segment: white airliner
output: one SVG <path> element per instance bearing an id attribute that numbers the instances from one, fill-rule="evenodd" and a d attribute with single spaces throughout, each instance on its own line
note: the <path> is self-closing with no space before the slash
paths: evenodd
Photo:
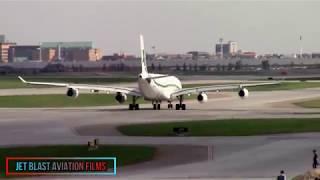
<path id="1" fill-rule="evenodd" d="M 153 109 L 160 109 L 161 102 L 166 101 L 168 102 L 168 108 L 171 109 L 173 108 L 172 101 L 177 99 L 179 102 L 175 107 L 176 110 L 186 110 L 186 104 L 183 104 L 183 100 L 185 95 L 198 94 L 197 99 L 200 103 L 206 102 L 208 99 L 206 92 L 213 91 L 217 91 L 231 89 L 239 89 L 238 94 L 241 98 L 245 98 L 249 95 L 249 91 L 244 87 L 266 85 L 275 84 L 278 82 L 273 82 L 250 84 L 240 84 L 218 85 L 204 86 L 188 88 L 183 88 L 180 80 L 176 77 L 163 74 L 156 74 L 148 73 L 146 61 L 146 54 L 144 48 L 144 42 L 143 37 L 144 36 L 140 35 L 141 57 L 141 61 L 142 71 L 138 77 L 138 88 L 133 88 L 115 87 L 99 85 L 77 84 L 58 83 L 48 82 L 36 82 L 26 81 L 21 77 L 19 75 L 19 79 L 24 83 L 36 85 L 47 85 L 52 86 L 67 87 L 66 95 L 72 97 L 78 97 L 79 93 L 79 89 L 89 90 L 93 92 L 103 91 L 115 94 L 115 100 L 120 103 L 124 103 L 127 99 L 127 95 L 132 96 L 132 102 L 129 106 L 129 110 L 139 110 L 139 104 L 135 103 L 138 98 L 143 98 L 146 100 L 151 101 L 153 105 Z"/>

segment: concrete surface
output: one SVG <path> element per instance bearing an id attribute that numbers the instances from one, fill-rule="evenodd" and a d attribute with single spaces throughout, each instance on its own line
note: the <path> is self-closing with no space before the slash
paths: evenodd
<path id="1" fill-rule="evenodd" d="M 75 108 L 9 109 L 0 109 L 0 146 L 55 144 L 84 144 L 94 138 L 99 138 L 102 144 L 143 144 L 157 146 L 162 154 L 152 161 L 126 167 L 119 168 L 118 176 L 107 178 L 134 179 L 256 179 L 273 179 L 283 168 L 290 178 L 302 173 L 311 168 L 312 154 L 312 148 L 320 149 L 319 141 L 320 133 L 242 137 L 129 137 L 123 136 L 114 129 L 117 125 L 130 123 L 184 120 L 195 120 L 229 118 L 281 117 L 320 117 L 320 109 L 305 109 L 288 104 L 292 102 L 310 98 L 320 97 L 320 88 L 289 91 L 252 92 L 248 99 L 240 99 L 235 92 L 215 93 L 210 94 L 211 99 L 206 104 L 199 104 L 196 100 L 187 102 L 187 111 L 166 110 L 166 104 L 162 104 L 163 110 L 157 111 L 151 110 L 151 105 L 147 104 L 141 106 L 142 110 L 138 111 L 128 111 L 126 106 Z M 211 161 L 207 161 L 207 146 L 213 147 L 214 157 Z M 98 179 L 107 177 L 94 177 Z"/>

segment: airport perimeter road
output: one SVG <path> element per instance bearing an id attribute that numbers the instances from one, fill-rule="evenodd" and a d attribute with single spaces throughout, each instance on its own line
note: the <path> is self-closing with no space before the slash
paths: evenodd
<path id="1" fill-rule="evenodd" d="M 201 104 L 195 101 L 187 101 L 187 111 L 165 110 L 166 104 L 162 104 L 165 109 L 158 111 L 151 110 L 151 105 L 142 105 L 142 111 L 128 111 L 126 106 L 78 108 L 65 108 L 57 109 L 53 108 L 37 109 L 0 109 L 0 146 L 55 144 L 84 144 L 88 141 L 98 137 L 101 143 L 108 144 L 148 144 L 158 146 L 164 153 L 161 158 L 157 157 L 153 161 L 126 167 L 119 169 L 119 177 L 126 178 L 146 179 L 155 178 L 221 178 L 244 178 L 249 177 L 270 178 L 278 174 L 281 169 L 285 169 L 290 177 L 304 172 L 311 166 L 312 154 L 312 148 L 320 149 L 319 141 L 320 133 L 247 137 L 129 137 L 123 136 L 115 130 L 115 126 L 128 123 L 149 122 L 184 120 L 201 120 L 205 119 L 263 117 L 320 117 L 320 110 L 314 109 L 305 109 L 291 105 L 287 101 L 295 101 L 300 99 L 320 97 L 319 88 L 288 91 L 260 92 L 252 92 L 248 99 L 240 99 L 235 93 L 210 94 L 211 99 L 207 103 Z M 206 149 L 208 145 L 213 146 L 214 152 L 213 160 L 206 162 L 207 156 Z M 185 156 L 174 156 L 180 152 L 184 152 Z M 202 148 L 194 149 L 193 148 L 202 146 Z M 175 163 L 171 163 L 175 157 Z"/>

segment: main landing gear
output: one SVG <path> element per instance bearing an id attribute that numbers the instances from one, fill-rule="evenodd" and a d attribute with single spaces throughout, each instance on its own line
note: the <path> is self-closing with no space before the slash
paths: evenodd
<path id="1" fill-rule="evenodd" d="M 178 110 L 186 110 L 186 104 L 183 104 L 183 95 L 181 95 L 177 97 L 179 101 L 179 104 L 176 104 L 175 109 Z M 152 101 L 153 106 L 153 110 L 160 110 L 161 108 L 161 101 Z M 168 101 L 168 109 L 173 109 L 173 105 L 171 101 Z"/>
<path id="2" fill-rule="evenodd" d="M 139 110 L 139 104 L 136 103 L 137 97 L 136 96 L 132 96 L 132 104 L 129 104 L 129 110 Z"/>
<path id="3" fill-rule="evenodd" d="M 179 99 L 179 104 L 176 104 L 176 110 L 186 110 L 186 104 L 183 104 L 183 95 L 181 95 L 177 98 Z"/>
<path id="4" fill-rule="evenodd" d="M 152 102 L 153 106 L 153 110 L 160 110 L 161 108 L 161 101 L 154 101 Z"/>

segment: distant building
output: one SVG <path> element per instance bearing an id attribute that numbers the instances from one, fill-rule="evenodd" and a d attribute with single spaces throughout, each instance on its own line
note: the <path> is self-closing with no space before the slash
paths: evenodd
<path id="1" fill-rule="evenodd" d="M 0 43 L 4 43 L 5 41 L 5 35 L 0 35 Z"/>
<path id="2" fill-rule="evenodd" d="M 228 43 L 222 44 L 216 44 L 216 55 L 217 55 L 221 56 L 221 52 L 224 57 L 236 56 L 235 55 L 237 54 L 238 50 L 238 43 L 234 41 L 229 41 Z"/>
<path id="3" fill-rule="evenodd" d="M 45 48 L 46 49 L 42 49 L 33 53 L 32 55 L 32 59 L 37 59 L 42 61 L 46 61 L 50 62 L 56 60 L 56 51 L 55 49 Z M 41 53 L 41 59 L 40 56 L 40 51 Z"/>
<path id="4" fill-rule="evenodd" d="M 133 60 L 137 58 L 135 55 L 129 55 L 122 53 L 123 54 L 115 53 L 112 55 L 107 55 L 102 57 L 101 59 L 104 60 L 109 60 L 113 61 L 116 60 Z M 147 55 L 147 59 L 149 59 L 148 57 L 148 53 Z"/>
<path id="5" fill-rule="evenodd" d="M 174 60 L 172 59 L 179 60 L 185 60 L 192 59 L 192 54 L 176 54 L 162 53 L 159 53 L 155 54 L 149 54 L 150 59 L 163 60 Z"/>
<path id="6" fill-rule="evenodd" d="M 101 59 L 102 58 L 101 54 L 101 50 L 99 49 L 82 49 L 77 48 L 73 49 L 69 49 L 65 50 L 65 57 L 63 57 L 67 60 L 76 61 L 97 61 Z"/>
<path id="7" fill-rule="evenodd" d="M 313 53 L 311 54 L 312 58 L 320 58 L 320 53 Z"/>
<path id="8" fill-rule="evenodd" d="M 256 52 L 241 52 L 238 56 L 241 58 L 246 58 L 250 59 L 257 58 L 257 56 Z"/>
<path id="9" fill-rule="evenodd" d="M 15 43 L 0 43 L 0 63 L 8 63 L 9 61 L 9 49 L 10 47 L 15 45 Z"/>
<path id="10" fill-rule="evenodd" d="M 230 50 L 229 48 L 229 52 L 233 57 L 238 51 L 238 46 L 237 42 L 231 41 L 229 42 L 229 46 Z"/>
<path id="11" fill-rule="evenodd" d="M 192 59 L 195 60 L 200 59 L 198 58 L 202 59 L 200 58 L 208 59 L 210 58 L 210 54 L 208 52 L 194 51 L 190 51 L 188 52 L 187 53 L 187 54 L 192 55 Z"/>
<path id="12" fill-rule="evenodd" d="M 34 56 L 35 53 L 36 55 L 39 50 L 40 46 L 36 46 L 32 45 L 28 46 L 24 45 L 25 46 L 17 45 L 13 45 L 15 46 L 10 46 L 9 51 L 9 62 L 18 62 L 34 60 L 39 60 L 39 57 Z"/>
<path id="13" fill-rule="evenodd" d="M 53 61 L 57 60 L 68 61 L 97 61 L 101 59 L 102 58 L 101 51 L 100 49 L 94 48 L 93 49 L 93 44 L 94 43 L 85 41 L 83 42 L 45 42 L 41 44 L 41 48 L 42 60 L 45 61 Z"/>

